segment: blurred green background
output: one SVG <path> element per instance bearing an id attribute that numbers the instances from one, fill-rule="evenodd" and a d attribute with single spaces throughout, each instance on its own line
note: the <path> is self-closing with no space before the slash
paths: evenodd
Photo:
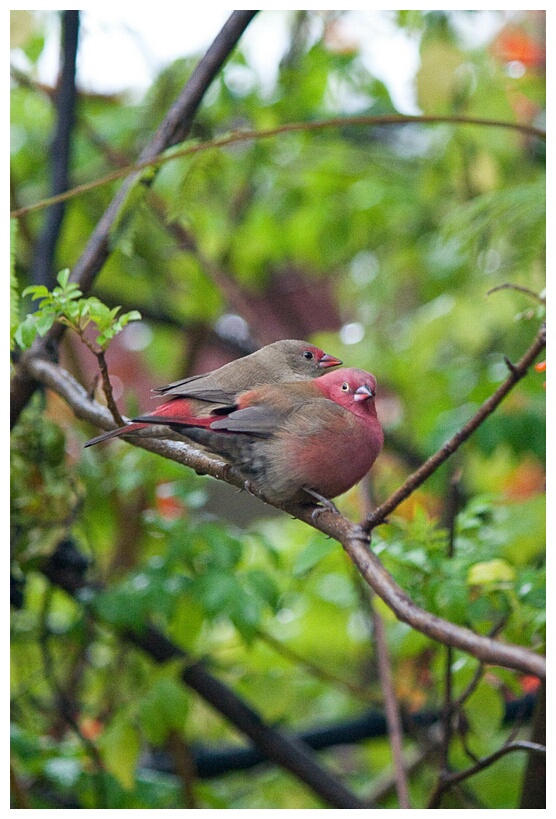
<path id="1" fill-rule="evenodd" d="M 142 312 L 111 345 L 106 356 L 120 410 L 129 415 L 149 408 L 150 390 L 187 374 L 205 371 L 281 337 L 304 338 L 377 377 L 385 446 L 368 482 L 338 500 L 339 509 L 355 521 L 389 494 L 472 415 L 508 373 L 504 357 L 516 361 L 532 342 L 543 316 L 545 229 L 545 144 L 516 130 L 451 123 L 374 126 L 346 126 L 292 133 L 211 149 L 164 164 L 152 187 L 135 186 L 110 237 L 111 253 L 91 291 L 108 304 Z M 188 783 L 146 765 L 146 750 L 220 744 L 239 738 L 216 713 L 180 684 L 177 664 L 159 667 L 117 637 L 118 629 L 150 621 L 253 704 L 268 722 L 295 730 L 350 718 L 382 703 L 370 611 L 375 605 L 385 621 L 397 696 L 407 714 L 443 705 L 445 649 L 403 625 L 369 593 L 337 542 L 237 491 L 122 442 L 81 450 L 96 430 L 76 420 L 60 399 L 36 393 L 12 434 L 12 709 L 13 772 L 28 807 L 131 808 L 319 808 L 321 802 L 295 779 L 274 767 Z M 419 605 L 459 624 L 540 650 L 544 647 L 544 519 L 545 408 L 544 375 L 533 370 L 465 446 L 375 532 L 373 546 L 395 578 Z M 261 76 L 240 46 L 221 72 L 199 109 L 191 139 L 205 142 L 241 128 L 257 130 L 336 117 L 397 113 L 389 90 L 363 59 L 364 46 L 382 35 L 351 12 L 260 12 L 285 18 L 290 37 L 271 84 Z M 418 45 L 419 65 L 409 81 L 417 110 L 426 115 L 467 116 L 544 126 L 544 12 L 490 13 L 477 12 L 385 12 L 390 28 Z M 80 92 L 73 135 L 70 184 L 86 182 L 133 162 L 196 65 L 199 55 L 188 54 L 164 67 L 144 94 Z M 29 205 L 50 194 L 50 144 L 55 123 L 52 88 L 39 79 L 37 63 L 56 31 L 52 13 L 12 12 L 11 163 L 12 208 Z M 480 757 L 498 749 L 508 732 L 501 725 L 504 704 L 530 690 L 530 679 L 490 667 L 465 705 L 469 733 L 451 744 L 453 766 L 470 765 L 466 744 Z M 525 756 L 512 753 L 470 780 L 444 807 L 517 808 Z M 52 587 L 39 570 L 41 560 L 67 537 L 91 562 L 93 575 L 107 585 L 89 609 Z M 55 271 L 73 266 L 120 183 L 114 182 L 68 200 L 55 256 Z M 392 769 L 388 741 L 383 737 L 324 752 L 323 759 L 363 798 Z M 34 261 L 46 211 L 36 211 L 19 218 L 13 250 L 17 291 L 33 283 Z M 60 362 L 91 389 L 97 362 L 76 336 L 65 333 Z M 425 761 L 409 779 L 413 807 L 424 807 L 439 774 L 435 759 Z M 474 675 L 477 661 L 453 652 L 454 697 L 461 693 Z M 452 557 L 448 558 L 451 490 L 455 474 L 458 490 Z M 13 326 L 31 309 L 29 299 L 14 299 Z M 406 753 L 422 751 L 421 736 L 406 736 Z M 391 790 L 380 805 L 398 807 Z"/>

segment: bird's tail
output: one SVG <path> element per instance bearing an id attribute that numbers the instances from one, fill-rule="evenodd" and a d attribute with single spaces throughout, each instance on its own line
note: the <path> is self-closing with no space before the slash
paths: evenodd
<path id="1" fill-rule="evenodd" d="M 141 423 L 131 423 L 104 433 L 91 439 L 84 444 L 84 447 L 88 447 L 109 439 L 137 431 L 146 427 L 148 425 Z"/>

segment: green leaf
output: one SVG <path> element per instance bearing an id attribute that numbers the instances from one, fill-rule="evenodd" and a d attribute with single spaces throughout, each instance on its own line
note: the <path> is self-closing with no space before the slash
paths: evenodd
<path id="1" fill-rule="evenodd" d="M 65 268 L 58 273 L 56 278 L 58 282 L 62 289 L 67 290 L 70 272 L 69 268 Z M 76 289 L 77 285 L 78 284 L 72 283 Z"/>
<path id="2" fill-rule="evenodd" d="M 44 336 L 48 330 L 52 327 L 56 319 L 56 313 L 52 310 L 45 310 L 41 312 L 36 314 L 36 328 L 37 332 L 40 336 Z"/>
<path id="3" fill-rule="evenodd" d="M 230 618 L 244 639 L 249 643 L 254 639 L 260 626 L 263 613 L 263 607 L 258 597 L 239 588 L 237 593 L 229 602 L 229 608 Z"/>
<path id="4" fill-rule="evenodd" d="M 279 591 L 276 583 L 273 577 L 268 573 L 260 569 L 252 569 L 245 573 L 245 581 L 262 601 L 266 603 L 274 609 L 277 606 L 279 598 Z"/>
<path id="5" fill-rule="evenodd" d="M 334 540 L 324 540 L 321 538 L 314 538 L 308 545 L 298 556 L 293 567 L 293 575 L 299 578 L 315 566 L 329 554 L 337 550 L 338 546 Z"/>
<path id="6" fill-rule="evenodd" d="M 541 493 L 522 502 L 505 505 L 503 509 L 503 520 L 507 533 L 507 541 L 503 552 L 515 565 L 522 565 L 537 558 L 544 553 L 546 538 L 546 496 Z"/>
<path id="7" fill-rule="evenodd" d="M 19 324 L 15 331 L 14 336 L 15 341 L 21 349 L 28 349 L 31 345 L 37 333 L 36 326 L 36 319 L 33 315 L 29 314 L 23 322 Z"/>
<path id="8" fill-rule="evenodd" d="M 200 599 L 206 608 L 208 612 L 213 613 L 226 609 L 228 605 L 241 590 L 241 588 L 233 574 L 218 569 L 214 569 L 206 572 L 203 576 L 199 578 L 196 588 L 198 588 Z"/>
<path id="9" fill-rule="evenodd" d="M 10 219 L 10 349 L 13 350 L 15 338 L 15 333 L 19 323 L 19 297 L 17 276 L 15 270 L 15 248 L 17 233 L 18 220 Z"/>
<path id="10" fill-rule="evenodd" d="M 500 584 L 504 584 L 513 583 L 515 579 L 515 571 L 511 565 L 506 561 L 502 559 L 492 559 L 494 560 L 477 563 L 471 566 L 468 572 L 467 581 L 468 585 L 475 586 L 492 586 Z"/>
<path id="11" fill-rule="evenodd" d="M 140 737 L 138 731 L 129 720 L 128 716 L 117 716 L 102 735 L 99 740 L 99 749 L 106 769 L 113 775 L 125 790 L 131 790 L 135 783 L 135 773 L 140 751 Z"/>
<path id="12" fill-rule="evenodd" d="M 50 291 L 43 285 L 33 285 L 25 288 L 22 294 L 22 297 L 26 297 L 27 295 L 31 295 L 34 300 L 41 298 L 46 298 L 51 296 Z"/>
<path id="13" fill-rule="evenodd" d="M 504 711 L 504 705 L 501 693 L 486 682 L 482 681 L 467 701 L 465 707 L 465 712 L 473 732 L 482 738 L 489 738 L 501 728 Z"/>
<path id="14" fill-rule="evenodd" d="M 142 183 L 142 176 L 138 176 L 127 193 L 124 201 L 110 230 L 109 239 L 111 251 L 117 248 L 126 256 L 132 256 L 137 239 L 137 234 L 141 221 L 142 209 L 149 189 L 147 185 Z"/>
<path id="15" fill-rule="evenodd" d="M 171 731 L 183 731 L 190 701 L 182 684 L 172 678 L 164 677 L 157 680 L 141 703 L 139 710 L 142 726 L 150 742 L 156 745 L 162 745 Z"/>

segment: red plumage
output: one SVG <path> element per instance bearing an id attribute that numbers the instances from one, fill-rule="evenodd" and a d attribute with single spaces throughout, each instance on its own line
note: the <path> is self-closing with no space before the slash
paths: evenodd
<path id="1" fill-rule="evenodd" d="M 216 370 L 184 379 L 154 390 L 160 394 L 171 398 L 146 416 L 147 420 L 152 416 L 167 419 L 167 423 L 204 425 L 203 419 L 221 407 L 233 404 L 240 393 L 263 385 L 314 379 L 326 372 L 328 368 L 339 366 L 342 362 L 337 358 L 326 353 L 321 349 L 304 341 L 294 340 L 282 340 L 268 345 L 249 355 L 231 362 Z M 88 441 L 86 447 L 111 438 L 136 432 L 144 428 L 150 421 L 133 423 L 102 434 Z"/>
<path id="2" fill-rule="evenodd" d="M 135 419 L 143 423 L 165 424 L 203 446 L 210 452 L 223 456 L 268 499 L 277 502 L 310 502 L 311 497 L 330 499 L 348 490 L 368 472 L 382 448 L 383 434 L 375 406 L 376 380 L 372 374 L 353 368 L 330 372 L 312 381 L 267 385 L 242 393 L 232 405 L 220 407 L 208 417 L 182 422 L 163 414 L 153 414 Z"/>

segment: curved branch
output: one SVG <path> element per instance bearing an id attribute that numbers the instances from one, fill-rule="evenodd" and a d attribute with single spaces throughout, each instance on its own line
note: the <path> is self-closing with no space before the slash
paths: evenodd
<path id="1" fill-rule="evenodd" d="M 545 659 L 531 650 L 519 646 L 503 643 L 447 621 L 420 608 L 395 581 L 369 547 L 368 538 L 361 526 L 325 509 L 313 520 L 312 513 L 315 508 L 291 504 L 272 504 L 340 542 L 366 581 L 391 609 L 399 619 L 435 640 L 467 652 L 485 663 L 502 666 L 544 678 L 546 673 Z M 26 360 L 25 365 L 31 377 L 51 388 L 67 402 L 77 417 L 88 421 L 105 430 L 114 429 L 114 423 L 108 410 L 90 398 L 82 386 L 66 371 L 49 361 L 32 358 Z M 223 461 L 203 454 L 192 446 L 177 440 L 160 439 L 153 434 L 147 437 L 137 433 L 126 438 L 129 442 L 194 469 L 199 474 L 205 474 L 243 489 L 244 480 L 235 469 Z M 256 495 L 266 502 L 265 498 L 255 491 Z"/>
<path id="2" fill-rule="evenodd" d="M 385 521 L 387 516 L 435 471 L 445 461 L 458 449 L 496 408 L 515 385 L 520 380 L 526 375 L 527 371 L 538 355 L 546 347 L 546 329 L 543 323 L 534 342 L 517 364 L 512 364 L 506 359 L 509 370 L 509 375 L 493 394 L 481 406 L 477 412 L 464 426 L 417 470 L 407 478 L 405 482 L 362 523 L 363 529 L 368 532 Z"/>
<path id="3" fill-rule="evenodd" d="M 194 115 L 204 94 L 257 11 L 234 11 L 196 68 L 150 142 L 140 155 L 139 163 L 148 163 L 165 150 L 186 136 L 192 125 Z M 84 294 L 88 292 L 95 278 L 109 255 L 109 237 L 121 208 L 130 190 L 140 177 L 135 169 L 127 177 L 98 223 L 72 272 L 71 280 L 76 281 Z M 45 336 L 36 340 L 30 351 L 22 356 L 11 384 L 11 425 L 13 426 L 36 388 L 36 383 L 29 379 L 22 364 L 29 355 L 49 356 L 54 354 L 64 330 L 63 324 L 56 322 Z"/>
<path id="4" fill-rule="evenodd" d="M 204 56 L 197 65 L 178 98 L 172 106 L 150 142 L 139 156 L 138 167 L 142 167 L 150 162 L 161 153 L 184 139 L 191 129 L 195 115 L 204 95 L 257 11 L 234 11 L 225 24 Z M 86 295 L 95 277 L 109 254 L 109 238 L 110 230 L 129 191 L 139 178 L 139 173 L 131 172 L 99 222 L 80 258 L 72 271 L 71 280 L 78 282 L 81 289 Z"/>
<path id="5" fill-rule="evenodd" d="M 271 138 L 283 134 L 304 131 L 322 130 L 329 128 L 345 128 L 351 126 L 399 126 L 409 124 L 440 124 L 471 125 L 509 129 L 546 141 L 546 132 L 531 125 L 506 121 L 456 116 L 416 115 L 393 114 L 389 115 L 339 117 L 316 121 L 289 123 L 267 130 L 247 130 L 237 131 L 223 137 L 183 148 L 168 155 L 153 156 L 149 159 L 141 158 L 135 164 L 113 171 L 99 179 L 77 186 L 73 189 L 61 194 L 15 210 L 10 213 L 11 218 L 17 218 L 32 211 L 49 207 L 59 202 L 84 193 L 131 174 L 136 173 L 149 167 L 158 167 L 174 159 L 208 150 L 246 141 Z"/>
<path id="6" fill-rule="evenodd" d="M 476 764 L 465 770 L 449 774 L 442 778 L 442 779 L 433 793 L 427 807 L 430 808 L 436 808 L 440 806 L 442 795 L 453 786 L 478 773 L 491 765 L 499 759 L 508 754 L 517 751 L 526 751 L 532 754 L 537 754 L 546 755 L 546 747 L 542 744 L 526 741 L 521 741 L 517 741 L 509 742 L 487 757 L 477 760 Z"/>
<path id="7" fill-rule="evenodd" d="M 198 659 L 173 643 L 161 631 L 146 625 L 142 628 L 130 629 L 120 633 L 123 639 L 141 649 L 155 662 L 181 661 L 182 666 L 181 677 L 182 682 L 196 692 L 244 735 L 249 738 L 266 759 L 270 759 L 287 770 L 308 786 L 319 797 L 333 807 L 353 809 L 364 807 L 360 799 L 346 787 L 332 770 L 319 763 L 311 749 L 303 740 L 266 723 L 260 714 L 251 707 L 249 703 L 211 673 L 203 660 Z M 89 601 L 103 589 L 98 584 L 93 588 L 84 579 L 85 564 L 78 569 L 68 564 L 67 559 L 58 560 L 55 553 L 42 565 L 42 571 L 51 583 L 61 588 L 74 597 L 87 595 Z"/>

